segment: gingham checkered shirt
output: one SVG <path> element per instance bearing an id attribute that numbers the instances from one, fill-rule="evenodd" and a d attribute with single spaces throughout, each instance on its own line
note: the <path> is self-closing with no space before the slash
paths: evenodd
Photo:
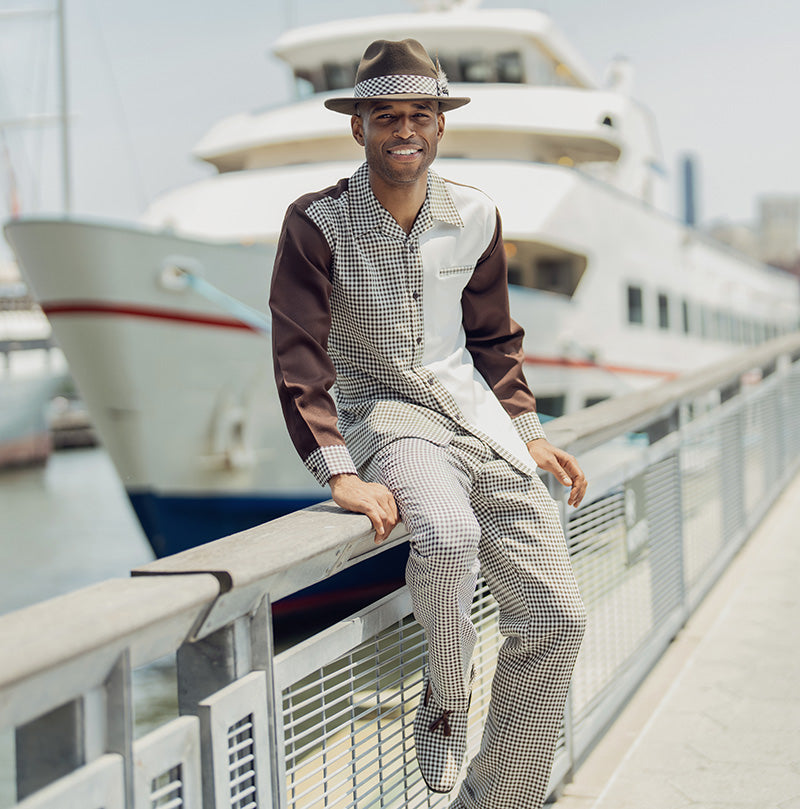
<path id="1" fill-rule="evenodd" d="M 323 191 L 299 198 L 287 211 L 276 256 L 270 296 L 275 370 L 280 400 L 290 435 L 303 461 L 321 485 L 338 473 L 357 473 L 383 445 L 398 438 L 415 436 L 445 445 L 459 428 L 479 437 L 518 468 L 530 473 L 535 468 L 524 443 L 544 435 L 522 371 L 522 330 L 509 316 L 506 260 L 499 216 L 489 198 L 478 190 L 446 181 L 429 170 L 427 196 L 408 235 L 371 192 L 368 166 L 364 163 L 352 176 Z"/>

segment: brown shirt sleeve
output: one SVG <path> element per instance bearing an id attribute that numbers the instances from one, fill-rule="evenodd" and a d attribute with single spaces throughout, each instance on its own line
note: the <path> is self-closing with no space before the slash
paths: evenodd
<path id="1" fill-rule="evenodd" d="M 475 366 L 487 382 L 515 424 L 525 441 L 544 436 L 536 416 L 536 401 L 526 382 L 523 371 L 523 344 L 524 330 L 510 316 L 507 263 L 503 242 L 501 220 L 498 212 L 494 235 L 484 254 L 479 258 L 474 272 L 462 295 L 463 322 L 466 335 L 466 346 L 473 358 Z"/>
<path id="2" fill-rule="evenodd" d="M 325 484 L 331 475 L 355 470 L 337 426 L 337 412 L 330 390 L 335 380 L 335 368 L 326 350 L 331 322 L 330 306 L 332 254 L 328 242 L 321 231 L 295 203 L 287 211 L 278 245 L 270 290 L 274 368 L 279 397 L 290 436 L 301 458 L 321 484 Z"/>

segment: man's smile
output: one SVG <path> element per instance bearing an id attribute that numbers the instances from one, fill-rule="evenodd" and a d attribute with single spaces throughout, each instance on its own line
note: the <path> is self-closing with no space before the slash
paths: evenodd
<path id="1" fill-rule="evenodd" d="M 413 146 L 400 146 L 387 149 L 387 153 L 391 159 L 397 162 L 408 163 L 414 162 L 423 155 L 423 150 L 421 147 Z"/>

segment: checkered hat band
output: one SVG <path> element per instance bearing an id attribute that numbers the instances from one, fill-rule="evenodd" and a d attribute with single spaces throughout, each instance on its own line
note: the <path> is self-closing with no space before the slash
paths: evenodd
<path id="1" fill-rule="evenodd" d="M 365 98 L 385 95 L 402 94 L 425 94 L 434 96 L 447 95 L 447 90 L 439 86 L 436 79 L 432 77 L 416 75 L 388 75 L 365 80 L 357 84 L 354 89 L 354 98 Z"/>

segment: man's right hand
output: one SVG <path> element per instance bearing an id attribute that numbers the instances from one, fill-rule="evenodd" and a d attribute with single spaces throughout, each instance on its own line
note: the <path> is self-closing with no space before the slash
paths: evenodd
<path id="1" fill-rule="evenodd" d="M 356 474 L 339 474 L 328 479 L 333 499 L 341 508 L 349 511 L 365 514 L 371 521 L 375 530 L 375 543 L 378 544 L 384 541 L 399 521 L 397 506 L 392 493 L 383 484 L 363 482 Z"/>

